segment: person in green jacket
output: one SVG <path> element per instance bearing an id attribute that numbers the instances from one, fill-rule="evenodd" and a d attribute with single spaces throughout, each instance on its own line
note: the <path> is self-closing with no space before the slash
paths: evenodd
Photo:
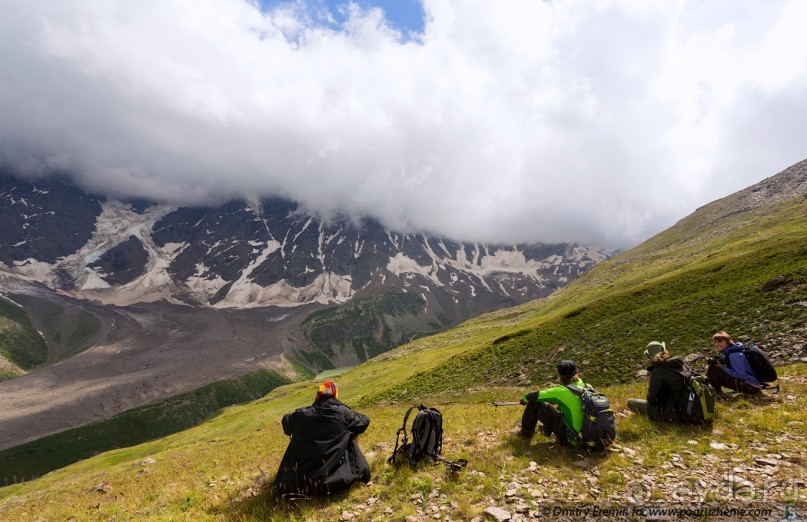
<path id="1" fill-rule="evenodd" d="M 564 386 L 571 383 L 582 388 L 586 385 L 581 378 L 574 362 L 570 360 L 562 360 L 556 365 L 561 385 L 543 390 L 525 394 L 521 401 L 525 408 L 522 415 L 521 428 L 517 434 L 524 439 L 530 440 L 534 435 L 538 421 L 542 423 L 542 431 L 547 436 L 556 435 L 558 442 L 565 444 L 577 445 L 576 437 L 566 435 L 570 429 L 572 435 L 581 431 L 583 424 L 583 413 L 580 397 Z"/>

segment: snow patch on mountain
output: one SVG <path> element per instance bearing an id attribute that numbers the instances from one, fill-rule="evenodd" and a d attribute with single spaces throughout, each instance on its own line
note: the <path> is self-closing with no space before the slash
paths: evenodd
<path id="1" fill-rule="evenodd" d="M 457 270 L 475 275 L 481 279 L 497 273 L 523 274 L 539 283 L 545 282 L 545 278 L 540 275 L 539 271 L 563 261 L 561 256 L 551 256 L 546 261 L 527 260 L 522 251 L 498 249 L 491 255 L 487 249 L 485 254 L 480 256 L 479 245 L 475 246 L 473 261 L 468 261 L 463 248 L 457 251 L 454 258 L 446 257 L 439 257 L 424 240 L 424 248 L 434 262 L 430 265 L 421 265 L 404 254 L 399 253 L 389 259 L 386 269 L 396 275 L 411 274 L 419 274 L 430 279 L 438 286 L 443 286 L 436 275 L 439 270 L 446 270 L 447 266 Z M 482 279 L 483 284 L 487 287 L 487 283 Z M 457 280 L 452 276 L 452 282 Z"/>
<path id="2" fill-rule="evenodd" d="M 252 306 L 268 306 L 272 305 L 283 306 L 282 304 L 269 301 L 275 296 L 280 296 L 284 303 L 293 292 L 285 288 L 279 287 L 270 290 L 253 283 L 252 272 L 265 262 L 269 255 L 281 249 L 282 245 L 277 241 L 273 239 L 267 242 L 260 254 L 247 265 L 237 280 L 233 283 L 224 300 L 216 304 L 217 308 Z M 214 295 L 228 283 L 217 275 L 213 278 L 207 277 L 200 277 L 207 273 L 207 268 L 201 264 L 197 264 L 197 274 L 187 279 L 186 284 L 196 292 L 206 295 L 205 301 Z M 253 246 L 264 245 L 263 242 Z M 295 305 L 302 304 L 296 301 Z"/>
<path id="3" fill-rule="evenodd" d="M 149 264 L 153 266 L 160 255 L 150 236 L 151 228 L 158 219 L 174 209 L 173 207 L 163 206 L 153 206 L 141 215 L 133 211 L 130 205 L 114 200 L 102 202 L 102 211 L 97 220 L 95 230 L 86 244 L 77 252 L 60 260 L 55 266 L 65 271 L 72 277 L 77 288 L 86 289 L 85 285 L 95 289 L 101 284 L 93 279 L 103 277 L 87 266 L 112 248 L 125 241 L 131 236 L 137 237 L 146 249 L 149 255 Z"/>
<path id="4" fill-rule="evenodd" d="M 199 294 L 198 301 L 205 302 L 228 283 L 217 274 L 215 277 L 211 278 L 192 276 L 187 279 L 185 283 L 194 293 Z"/>
<path id="5" fill-rule="evenodd" d="M 538 281 L 542 279 L 538 274 L 538 270 L 547 267 L 549 264 L 543 261 L 527 260 L 523 253 L 517 250 L 498 250 L 492 255 L 486 255 L 481 258 L 478 268 L 472 267 L 472 271 L 486 275 L 497 272 L 520 273 L 528 276 Z"/>
<path id="6" fill-rule="evenodd" d="M 32 280 L 41 281 L 49 279 L 54 265 L 30 258 L 22 261 L 14 261 L 14 272 L 30 278 Z"/>
<path id="7" fill-rule="evenodd" d="M 583 246 L 575 246 L 572 250 L 573 259 L 579 261 L 589 259 L 597 263 L 607 259 L 611 256 L 609 253 L 597 250 L 591 247 Z"/>
<path id="8" fill-rule="evenodd" d="M 289 285 L 284 279 L 265 288 L 252 282 L 244 281 L 239 286 L 233 285 L 225 298 L 212 306 L 215 308 L 249 308 L 270 306 L 287 307 L 293 307 L 309 303 L 318 303 L 325 304 L 346 302 L 352 298 L 354 293 L 351 287 L 351 278 L 330 272 L 323 272 L 311 284 L 300 288 Z"/>
<path id="9" fill-rule="evenodd" d="M 80 289 L 84 291 L 91 290 L 110 288 L 111 285 L 102 278 L 103 274 L 99 274 L 94 270 L 87 268 L 86 274 L 86 278 Z"/>
<path id="10" fill-rule="evenodd" d="M 443 286 L 434 273 L 436 271 L 434 265 L 422 266 L 418 264 L 415 260 L 399 252 L 395 256 L 390 257 L 386 269 L 390 272 L 397 275 L 414 274 L 419 274 L 431 280 L 436 286 Z"/>
<path id="11" fill-rule="evenodd" d="M 60 260 L 53 268 L 52 275 L 56 268 L 67 272 L 74 279 L 76 287 L 81 290 L 81 297 L 95 298 L 104 303 L 123 306 L 140 302 L 151 302 L 162 299 L 176 303 L 181 303 L 173 297 L 178 288 L 168 270 L 171 262 L 187 245 L 183 243 L 168 243 L 163 247 L 158 247 L 151 238 L 152 226 L 162 217 L 176 208 L 164 205 L 152 206 L 141 214 L 132 210 L 131 205 L 114 200 L 102 203 L 102 211 L 97 221 L 95 230 L 89 241 L 77 252 Z M 107 251 L 125 241 L 133 235 L 140 241 L 148 256 L 144 273 L 129 283 L 114 288 L 103 279 L 105 274 L 87 266 Z"/>

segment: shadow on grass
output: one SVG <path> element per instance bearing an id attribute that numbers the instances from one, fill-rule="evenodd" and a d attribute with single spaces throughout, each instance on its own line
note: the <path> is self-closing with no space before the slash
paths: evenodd
<path id="1" fill-rule="evenodd" d="M 356 497 L 352 503 L 360 503 L 361 492 L 356 496 L 356 490 L 366 487 L 381 487 L 390 491 L 406 491 L 407 498 L 413 491 L 425 497 L 434 489 L 435 480 L 439 475 L 444 484 L 455 484 L 461 482 L 461 472 L 453 472 L 442 463 L 422 462 L 415 469 L 407 465 L 399 466 L 388 465 L 384 458 L 381 463 L 377 459 L 371 467 L 372 481 L 366 485 L 359 482 L 347 490 L 321 497 L 286 498 L 277 496 L 273 491 L 274 476 L 265 476 L 251 485 L 244 487 L 225 501 L 208 509 L 209 514 L 225 520 L 253 520 L 268 521 L 315 520 L 322 516 L 322 510 L 341 503 L 352 496 Z M 403 514 L 412 514 L 404 508 Z"/>
<path id="2" fill-rule="evenodd" d="M 276 495 L 273 488 L 274 477 L 246 487 L 228 500 L 207 510 L 210 514 L 222 517 L 227 520 L 242 520 L 281 521 L 305 519 L 318 510 L 343 500 L 348 496 L 348 490 L 321 497 L 307 497 L 287 498 Z"/>
<path id="3" fill-rule="evenodd" d="M 611 452 L 607 449 L 603 451 L 592 451 L 559 443 L 554 435 L 547 437 L 537 434 L 532 441 L 528 441 L 516 435 L 508 435 L 503 442 L 503 446 L 507 447 L 514 456 L 528 458 L 534 461 L 540 466 L 562 468 L 578 468 L 601 463 L 610 457 Z"/>
<path id="4" fill-rule="evenodd" d="M 713 423 L 705 423 L 700 425 L 684 424 L 669 421 L 651 420 L 647 416 L 631 415 L 620 423 L 617 429 L 617 438 L 616 443 L 639 443 L 651 440 L 655 437 L 672 438 L 686 440 L 706 434 L 711 433 L 713 429 Z"/>

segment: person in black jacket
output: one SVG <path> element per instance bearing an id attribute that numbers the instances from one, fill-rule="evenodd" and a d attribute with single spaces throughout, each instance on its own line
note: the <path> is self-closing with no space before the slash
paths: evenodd
<path id="1" fill-rule="evenodd" d="M 369 466 L 356 441 L 357 436 L 366 430 L 370 422 L 368 417 L 349 408 L 337 399 L 338 391 L 335 383 L 328 381 L 320 385 L 316 399 L 311 406 L 300 408 L 282 417 L 282 426 L 285 434 L 292 437 L 280 464 L 274 485 L 275 492 L 279 495 L 292 495 L 315 496 L 324 495 L 348 489 L 357 481 L 367 483 L 371 479 Z"/>
<path id="2" fill-rule="evenodd" d="M 664 342 L 653 341 L 647 345 L 644 354 L 649 363 L 648 371 L 650 375 L 649 389 L 646 400 L 636 399 L 628 399 L 627 406 L 631 411 L 648 416 L 651 420 L 662 420 L 676 422 L 685 422 L 685 417 L 687 398 L 687 375 L 691 373 L 690 369 L 679 356 L 670 357 Z"/>

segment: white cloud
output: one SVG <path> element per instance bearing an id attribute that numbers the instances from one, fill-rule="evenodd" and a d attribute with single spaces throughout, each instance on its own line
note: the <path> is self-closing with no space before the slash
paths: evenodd
<path id="1" fill-rule="evenodd" d="M 575 240 L 610 246 L 629 246 L 666 227 L 703 204 L 754 183 L 804 158 L 807 123 L 806 3 L 798 0 L 770 2 L 554 1 L 424 0 L 427 23 L 419 39 L 402 38 L 378 10 L 347 6 L 348 19 L 339 31 L 321 26 L 322 12 L 308 13 L 298 1 L 266 14 L 245 0 L 141 0 L 129 3 L 100 0 L 0 0 L 0 160 L 27 174 L 63 168 L 94 190 L 186 203 L 212 202 L 230 197 L 275 194 L 290 197 L 319 212 L 375 216 L 392 228 L 423 229 L 464 240 L 511 241 Z"/>

